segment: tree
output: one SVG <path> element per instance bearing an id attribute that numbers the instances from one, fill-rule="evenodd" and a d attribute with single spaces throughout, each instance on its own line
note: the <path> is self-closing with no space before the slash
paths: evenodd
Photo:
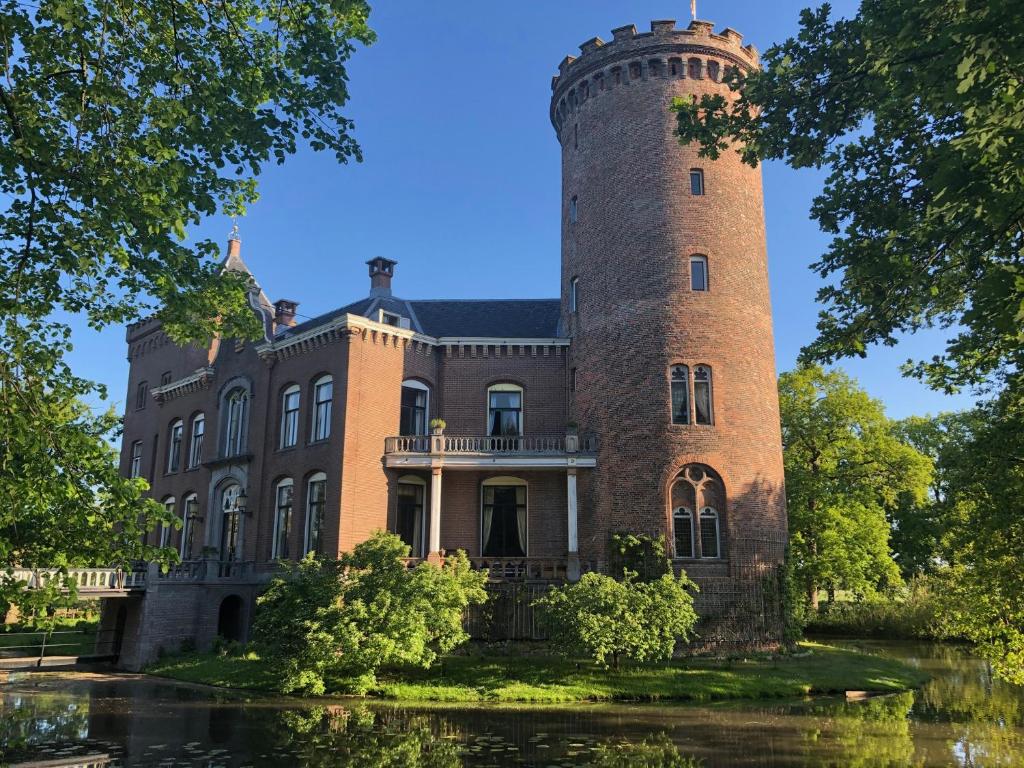
<path id="1" fill-rule="evenodd" d="M 639 662 L 664 660 L 671 657 L 678 641 L 688 639 L 698 618 L 693 609 L 692 584 L 683 572 L 678 575 L 667 574 L 650 581 L 638 581 L 635 574 L 627 572 L 622 580 L 591 572 L 583 575 L 577 583 L 554 588 L 534 603 L 557 648 L 564 653 L 584 655 L 605 666 L 610 656 L 614 668 L 618 669 L 621 656 Z"/>
<path id="2" fill-rule="evenodd" d="M 854 18 L 831 20 L 829 5 L 801 12 L 799 34 L 766 50 L 761 71 L 731 72 L 727 80 L 735 98 L 704 94 L 698 101 L 676 101 L 677 131 L 681 143 L 697 142 L 703 156 L 714 157 L 735 147 L 747 163 L 780 158 L 795 168 L 824 166 L 830 173 L 812 208 L 812 215 L 835 239 L 814 268 L 828 281 L 818 294 L 825 308 L 819 320 L 817 340 L 805 350 L 807 357 L 827 362 L 848 355 L 863 355 L 872 343 L 894 344 L 899 333 L 934 325 L 958 328 L 943 354 L 908 368 L 938 387 L 949 389 L 1018 379 L 1024 367 L 1024 338 L 1020 333 L 1024 300 L 1024 113 L 1020 98 L 1024 68 L 1024 18 L 1013 3 L 941 0 L 864 0 Z"/>
<path id="3" fill-rule="evenodd" d="M 248 305 L 249 284 L 242 275 L 222 270 L 216 262 L 218 246 L 211 241 L 187 242 L 187 227 L 214 213 L 241 214 L 257 197 L 256 179 L 267 161 L 282 162 L 304 142 L 316 150 L 330 150 L 340 163 L 361 156 L 341 109 L 349 98 L 345 65 L 356 44 L 373 41 L 363 0 L 307 0 L 303 2 L 227 0 L 217 3 L 108 3 L 91 0 L 6 1 L 0 4 L 0 342 L 0 498 L 5 502 L 0 537 L 3 566 L 28 562 L 27 537 L 36 542 L 32 552 L 56 565 L 84 552 L 101 564 L 144 553 L 126 550 L 120 535 L 104 548 L 101 534 L 112 520 L 134 533 L 133 513 L 152 526 L 156 508 L 139 500 L 138 485 L 118 482 L 111 454 L 99 449 L 114 423 L 109 417 L 89 417 L 73 401 L 106 397 L 103 389 L 74 376 L 63 361 L 70 346 L 68 316 L 82 317 L 92 328 L 132 321 L 155 312 L 174 341 L 207 341 L 215 335 L 249 338 L 263 332 Z M 61 531 L 85 532 L 97 514 L 101 522 L 83 547 Z M 62 480 L 79 492 L 89 487 L 103 506 L 100 513 L 87 492 L 75 506 Z M 5 515 L 24 509 L 30 497 L 32 513 L 22 519 L 15 533 Z M 47 466 L 53 471 L 46 481 L 37 482 Z"/>
<path id="4" fill-rule="evenodd" d="M 352 692 L 364 693 L 374 683 L 376 671 L 385 666 L 430 666 L 440 654 L 448 653 L 468 639 L 461 621 L 467 606 L 486 602 L 485 573 L 473 571 L 464 552 L 448 557 L 442 567 L 423 562 L 410 570 L 405 563 L 410 548 L 393 534 L 378 532 L 336 561 L 307 558 L 276 579 L 259 599 L 253 636 L 260 651 L 282 665 L 282 692 L 298 691 L 319 694 L 325 691 L 324 677 L 329 674 L 344 678 Z"/>
<path id="5" fill-rule="evenodd" d="M 792 560 L 797 579 L 802 580 L 812 606 L 817 607 L 817 591 L 823 586 L 831 590 L 842 588 L 866 594 L 886 585 L 898 584 L 901 578 L 889 551 L 889 526 L 885 512 L 905 493 L 918 502 L 924 499 L 931 476 L 931 460 L 898 438 L 894 425 L 885 415 L 881 403 L 872 399 L 841 371 L 828 372 L 817 366 L 806 366 L 781 375 L 779 386 Z"/>

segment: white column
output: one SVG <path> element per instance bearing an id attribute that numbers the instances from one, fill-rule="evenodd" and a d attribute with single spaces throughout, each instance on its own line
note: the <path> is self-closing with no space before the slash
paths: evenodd
<path id="1" fill-rule="evenodd" d="M 432 467 L 428 548 L 428 557 L 436 557 L 440 549 L 441 515 L 442 471 L 441 467 Z"/>
<path id="2" fill-rule="evenodd" d="M 576 469 L 567 469 L 567 502 L 568 524 L 568 552 L 573 553 L 578 552 L 578 538 L 577 519 L 578 515 L 577 498 L 577 480 Z"/>

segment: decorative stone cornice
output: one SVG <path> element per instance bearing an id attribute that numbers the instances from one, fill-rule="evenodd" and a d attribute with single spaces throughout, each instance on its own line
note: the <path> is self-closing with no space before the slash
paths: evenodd
<path id="1" fill-rule="evenodd" d="M 206 366 L 183 378 L 152 389 L 151 393 L 155 401 L 160 404 L 191 393 L 207 389 L 211 386 L 214 375 L 214 367 Z"/>

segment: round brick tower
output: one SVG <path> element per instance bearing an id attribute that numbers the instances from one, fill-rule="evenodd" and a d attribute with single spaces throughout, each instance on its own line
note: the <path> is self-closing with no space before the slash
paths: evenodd
<path id="1" fill-rule="evenodd" d="M 767 266 L 761 172 L 743 164 L 731 150 L 716 161 L 699 158 L 695 147 L 681 147 L 674 135 L 675 118 L 668 108 L 672 97 L 731 92 L 721 81 L 727 67 L 757 68 L 759 54 L 731 28 L 715 34 L 710 23 L 695 21 L 684 31 L 670 21 L 654 21 L 650 33 L 638 34 L 632 25 L 614 30 L 611 43 L 595 38 L 582 44 L 579 58 L 565 57 L 554 80 L 551 115 L 562 148 L 562 306 L 564 331 L 571 336 L 571 407 L 582 433 L 594 433 L 599 441 L 598 468 L 580 503 L 580 549 L 582 558 L 605 559 L 609 531 L 665 533 L 683 568 L 701 584 L 705 612 L 728 614 L 742 599 L 742 581 L 757 580 L 782 559 L 786 536 L 783 468 Z M 693 519 L 689 546 L 681 510 L 688 509 Z"/>

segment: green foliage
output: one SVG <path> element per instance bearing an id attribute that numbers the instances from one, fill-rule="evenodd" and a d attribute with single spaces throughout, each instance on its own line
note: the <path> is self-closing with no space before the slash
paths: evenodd
<path id="1" fill-rule="evenodd" d="M 379 532 L 337 561 L 308 558 L 274 581 L 258 601 L 254 635 L 259 651 L 282 665 L 281 690 L 323 694 L 327 674 L 346 679 L 350 691 L 364 693 L 373 683 L 375 674 L 382 666 L 430 666 L 440 654 L 448 653 L 469 638 L 462 626 L 462 614 L 468 606 L 486 601 L 485 574 L 471 570 L 468 559 L 462 551 L 447 559 L 442 568 L 425 562 L 411 569 L 404 563 L 410 549 L 394 534 Z"/>
<path id="2" fill-rule="evenodd" d="M 683 572 L 677 577 L 669 573 L 648 582 L 636 580 L 635 574 L 626 573 L 623 581 L 592 572 L 583 575 L 578 583 L 551 589 L 548 594 L 533 603 L 556 645 L 565 655 L 584 656 L 606 666 L 609 656 L 617 669 L 621 657 L 637 661 L 659 661 L 671 658 L 677 642 L 688 640 L 697 621 L 690 590 L 696 588 Z"/>
<path id="3" fill-rule="evenodd" d="M 889 552 L 889 525 L 886 512 L 904 495 L 918 502 L 925 500 L 932 471 L 932 461 L 902 440 L 878 401 L 872 399 L 841 371 L 827 372 L 818 366 L 806 366 L 781 375 L 779 384 L 792 565 L 813 602 L 820 586 L 869 594 L 882 587 L 901 583 L 900 574 Z"/>
<path id="4" fill-rule="evenodd" d="M 637 534 L 625 532 L 615 532 L 610 535 L 609 551 L 610 559 L 610 569 L 613 574 L 633 573 L 642 581 L 652 581 L 672 572 L 672 565 L 667 553 L 667 545 L 663 533 L 655 537 L 647 534 Z"/>
<path id="5" fill-rule="evenodd" d="M 791 646 L 801 639 L 805 628 L 810 618 L 809 607 L 805 592 L 805 587 L 798 573 L 789 547 L 787 546 L 784 562 L 778 566 L 776 579 L 779 589 L 783 623 L 783 639 L 786 644 Z"/>
<path id="6" fill-rule="evenodd" d="M 941 635 L 938 620 L 939 604 L 931 582 L 923 578 L 918 578 L 909 584 L 907 589 L 893 590 L 891 594 L 874 596 L 870 598 L 852 601 L 838 601 L 824 605 L 812 615 L 806 628 L 808 633 L 846 637 L 857 637 L 887 639 L 935 639 Z"/>
<path id="7" fill-rule="evenodd" d="M 665 732 L 637 742 L 604 743 L 597 745 L 593 751 L 592 758 L 588 765 L 594 768 L 635 768 L 640 765 L 649 768 L 701 768 L 704 764 L 703 760 L 692 756 L 681 754 L 669 736 Z"/>
<path id="8" fill-rule="evenodd" d="M 216 242 L 188 242 L 187 227 L 217 213 L 240 214 L 257 198 L 256 178 L 269 161 L 281 163 L 303 142 L 318 150 L 330 150 L 341 163 L 360 154 L 341 111 L 349 96 L 345 65 L 356 44 L 372 42 L 364 0 L 314 0 L 295 6 L 262 0 L 225 0 L 216 4 L 164 3 L 109 4 L 85 0 L 41 0 L 0 5 L 0 236 L 0 556 L 0 570 L 15 564 L 49 566 L 118 563 L 155 554 L 132 542 L 161 517 L 156 507 L 141 499 L 143 483 L 118 479 L 115 455 L 106 442 L 117 437 L 114 414 L 91 415 L 81 403 L 106 398 L 104 389 L 74 376 L 63 361 L 71 347 L 69 317 L 79 316 L 96 329 L 156 312 L 175 341 L 210 340 L 214 335 L 250 337 L 263 332 L 250 306 L 248 277 L 220 269 Z M 58 593 L 33 595 L 39 605 L 62 603 Z"/>
<path id="9" fill-rule="evenodd" d="M 957 329 L 943 354 L 908 368 L 935 386 L 951 389 L 1018 377 L 1024 368 L 1024 339 L 1020 332 L 1024 302 L 1024 263 L 1021 259 L 1024 194 L 1024 112 L 1019 108 L 1024 66 L 1024 18 L 1014 3 L 950 2 L 946 0 L 865 0 L 851 19 L 831 19 L 829 5 L 801 12 L 799 34 L 766 50 L 761 71 L 729 75 L 736 101 L 715 94 L 675 104 L 680 142 L 698 142 L 704 155 L 716 157 L 734 145 L 748 163 L 780 158 L 795 168 L 824 166 L 828 171 L 824 189 L 812 206 L 812 215 L 834 240 L 814 268 L 827 280 L 818 297 L 825 307 L 818 324 L 819 336 L 805 353 L 824 362 L 865 351 L 873 343 L 894 344 L 899 333 L 930 326 Z"/>

